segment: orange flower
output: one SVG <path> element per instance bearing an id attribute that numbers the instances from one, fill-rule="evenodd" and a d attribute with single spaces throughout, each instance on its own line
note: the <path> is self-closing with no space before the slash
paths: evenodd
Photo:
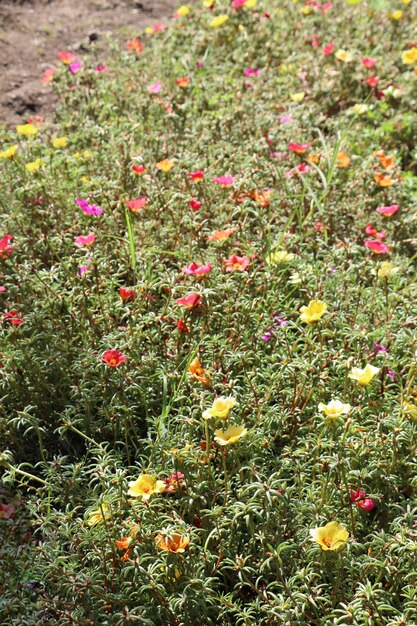
<path id="1" fill-rule="evenodd" d="M 172 535 L 168 535 L 164 533 L 158 533 L 155 539 L 157 546 L 162 550 L 174 553 L 184 553 L 187 546 L 189 545 L 190 541 L 189 537 L 187 535 L 183 535 L 179 533 L 173 533 Z"/>
<path id="2" fill-rule="evenodd" d="M 175 80 L 176 85 L 182 88 L 184 88 L 188 86 L 190 82 L 190 78 L 188 77 L 182 77 Z"/>
<path id="3" fill-rule="evenodd" d="M 394 185 L 397 181 L 389 176 L 388 174 L 384 173 L 379 173 L 379 172 L 375 174 L 374 178 L 376 182 L 379 186 L 383 188 L 388 187 Z"/>
<path id="4" fill-rule="evenodd" d="M 192 377 L 203 384 L 205 386 L 210 386 L 210 372 L 204 369 L 198 357 L 196 357 L 190 364 L 188 370 Z"/>
<path id="5" fill-rule="evenodd" d="M 342 169 L 349 167 L 351 160 L 351 158 L 343 151 L 339 151 L 337 155 L 336 166 L 337 168 Z"/>
<path id="6" fill-rule="evenodd" d="M 141 43 L 138 38 L 135 38 L 135 39 L 127 41 L 127 46 L 129 51 L 133 51 L 138 55 L 140 54 L 143 49 L 143 47 Z"/>
<path id="7" fill-rule="evenodd" d="M 375 152 L 374 151 L 373 155 L 378 157 L 382 168 L 388 170 L 393 170 L 395 167 L 395 160 L 394 156 L 390 155 L 385 155 L 384 150 L 380 150 Z"/>
<path id="8" fill-rule="evenodd" d="M 234 254 L 224 261 L 226 272 L 238 271 L 241 272 L 245 271 L 250 264 L 250 260 L 248 256 L 240 257 L 236 255 Z"/>
<path id="9" fill-rule="evenodd" d="M 235 228 L 229 228 L 231 229 L 219 230 L 218 230 L 213 233 L 206 238 L 210 241 L 223 241 L 229 238 L 236 230 Z"/>

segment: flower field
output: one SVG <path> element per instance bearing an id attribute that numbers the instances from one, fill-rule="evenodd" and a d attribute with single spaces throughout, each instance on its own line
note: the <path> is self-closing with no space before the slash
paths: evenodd
<path id="1" fill-rule="evenodd" d="M 60 49 L 41 79 L 60 96 L 53 123 L 35 117 L 16 127 L 0 129 L 0 331 L 0 463 L 3 485 L 0 491 L 0 625 L 243 626 L 377 625 L 414 626 L 417 622 L 417 289 L 415 269 L 417 236 L 417 5 L 415 0 L 198 0 L 125 42 L 108 41 L 107 53 L 82 57 Z"/>

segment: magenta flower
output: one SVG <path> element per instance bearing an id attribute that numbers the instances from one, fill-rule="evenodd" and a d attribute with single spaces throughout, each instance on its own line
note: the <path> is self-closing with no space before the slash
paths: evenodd
<path id="1" fill-rule="evenodd" d="M 364 242 L 364 246 L 376 254 L 384 254 L 389 253 L 390 250 L 389 250 L 388 246 L 380 241 L 372 240 L 367 240 Z"/>
<path id="2" fill-rule="evenodd" d="M 76 199 L 76 203 L 86 215 L 100 215 L 104 212 L 102 208 L 95 204 L 91 205 L 87 202 L 89 201 L 80 198 Z"/>
<path id="3" fill-rule="evenodd" d="M 92 232 L 91 232 L 86 236 L 79 236 L 75 238 L 75 244 L 80 247 L 89 246 L 87 245 L 93 244 L 97 236 Z"/>
<path id="4" fill-rule="evenodd" d="M 100 72 L 98 73 L 104 72 L 109 70 L 108 66 L 104 64 L 99 64 L 94 68 L 96 72 Z"/>
<path id="5" fill-rule="evenodd" d="M 365 229 L 365 233 L 369 236 L 378 238 L 379 239 L 383 239 L 387 236 L 385 232 L 379 232 L 370 224 L 368 224 Z"/>
<path id="6" fill-rule="evenodd" d="M 256 69 L 249 67 L 248 68 L 244 70 L 243 74 L 247 77 L 257 77 L 259 74 L 259 69 Z"/>
<path id="7" fill-rule="evenodd" d="M 82 64 L 81 60 L 77 60 L 69 65 L 69 69 L 72 74 L 75 74 L 81 70 Z"/>

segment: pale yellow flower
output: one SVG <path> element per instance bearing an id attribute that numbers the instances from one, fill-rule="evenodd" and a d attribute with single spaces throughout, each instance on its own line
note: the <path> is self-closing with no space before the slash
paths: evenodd
<path id="1" fill-rule="evenodd" d="M 345 527 L 336 521 L 328 522 L 324 527 L 318 527 L 310 530 L 310 534 L 312 538 L 324 551 L 328 550 L 337 551 L 345 547 L 347 541 L 349 536 L 348 532 Z"/>
<path id="2" fill-rule="evenodd" d="M 400 271 L 400 268 L 396 266 L 390 261 L 383 261 L 378 267 L 377 269 L 372 269 L 371 272 L 373 275 L 377 275 L 379 277 L 384 277 L 388 278 L 394 275 Z"/>
<path id="3" fill-rule="evenodd" d="M 290 97 L 293 102 L 297 103 L 301 102 L 304 98 L 305 96 L 305 92 L 297 92 L 292 94 L 291 93 Z"/>
<path id="4" fill-rule="evenodd" d="M 318 406 L 318 410 L 325 413 L 326 416 L 332 418 L 336 418 L 344 414 L 348 414 L 351 409 L 351 404 L 345 404 L 338 400 L 332 400 L 326 405 L 322 402 Z"/>
<path id="5" fill-rule="evenodd" d="M 354 366 L 348 376 L 348 377 L 358 382 L 362 386 L 368 385 L 379 372 L 380 368 L 375 367 L 369 364 L 367 364 L 365 368 L 362 369 Z"/>
<path id="6" fill-rule="evenodd" d="M 214 439 L 220 446 L 226 446 L 233 443 L 237 442 L 239 439 L 247 434 L 247 430 L 242 426 L 235 425 L 231 425 L 224 431 L 220 430 L 216 430 L 214 433 L 215 436 Z"/>
<path id="7" fill-rule="evenodd" d="M 156 493 L 161 493 L 165 491 L 166 486 L 164 482 L 156 479 L 156 477 L 147 474 L 143 474 L 135 481 L 129 482 L 129 487 L 128 494 L 134 497 L 139 497 L 141 496 L 143 500 L 148 500 L 150 496 Z"/>
<path id="8" fill-rule="evenodd" d="M 226 397 L 220 396 L 214 400 L 211 408 L 204 411 L 203 415 L 204 419 L 208 419 L 214 417 L 225 419 L 227 418 L 231 409 L 235 406 L 237 402 L 235 398 L 231 397 Z"/>
<path id="9" fill-rule="evenodd" d="M 268 264 L 283 264 L 288 263 L 295 258 L 295 255 L 284 250 L 277 250 L 272 252 L 267 256 L 266 260 Z"/>
<path id="10" fill-rule="evenodd" d="M 303 306 L 300 310 L 301 314 L 300 317 L 301 321 L 308 323 L 312 323 L 318 320 L 325 314 L 327 310 L 327 306 L 325 302 L 318 300 L 312 300 L 308 306 Z"/>
<path id="11" fill-rule="evenodd" d="M 353 61 L 354 57 L 354 55 L 349 51 L 343 49 L 339 49 L 335 54 L 336 59 L 346 63 Z"/>

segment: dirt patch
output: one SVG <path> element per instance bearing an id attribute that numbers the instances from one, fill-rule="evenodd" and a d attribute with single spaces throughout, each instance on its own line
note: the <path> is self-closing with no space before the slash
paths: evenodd
<path id="1" fill-rule="evenodd" d="M 110 33 L 117 38 L 126 38 L 138 35 L 143 27 L 165 18 L 165 20 L 173 14 L 174 6 L 178 6 L 177 0 L 15 0 L 0 0 L 0 124 L 10 127 L 34 115 L 48 116 L 54 108 L 54 96 L 50 87 L 43 86 L 41 82 L 42 73 L 49 66 L 57 63 L 57 50 L 68 50 L 80 56 L 94 49 L 103 49 L 105 36 Z"/>

